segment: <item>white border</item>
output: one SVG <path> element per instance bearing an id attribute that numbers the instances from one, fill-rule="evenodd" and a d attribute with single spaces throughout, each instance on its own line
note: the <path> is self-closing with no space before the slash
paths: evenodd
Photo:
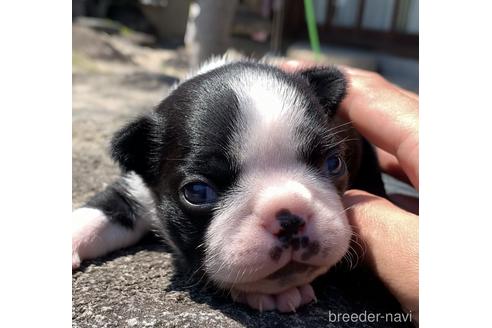
<path id="1" fill-rule="evenodd" d="M 421 294 L 420 327 L 477 326 L 489 321 L 491 286 L 491 248 L 492 194 L 490 190 L 492 163 L 490 157 L 492 124 L 490 120 L 492 88 L 490 33 L 492 11 L 485 1 L 434 1 L 424 1 L 420 7 L 420 56 L 421 136 L 422 143 L 420 184 L 421 214 Z M 2 4 L 0 15 L 0 38 L 2 42 L 0 53 L 0 129 L 2 210 L 1 215 L 0 242 L 2 317 L 1 326 L 35 326 L 66 327 L 70 325 L 71 290 L 69 217 L 71 210 L 71 6 L 68 1 L 9 1 Z"/>
<path id="2" fill-rule="evenodd" d="M 70 219 L 71 207 L 71 4 L 67 1 L 4 1 L 0 11 L 0 122 L 1 180 L 0 271 L 0 293 L 2 300 L 0 325 L 4 327 L 14 326 L 37 327 L 68 327 L 71 323 Z"/>
<path id="3" fill-rule="evenodd" d="M 491 120 L 492 73 L 490 68 L 492 53 L 490 44 L 491 18 L 491 8 L 483 1 L 424 1 L 420 8 L 420 119 L 421 132 L 420 212 L 421 216 L 420 233 L 420 319 L 421 327 L 478 327 L 489 321 L 492 271 L 491 260 L 492 222 L 491 161 L 490 156 L 492 127 Z"/>

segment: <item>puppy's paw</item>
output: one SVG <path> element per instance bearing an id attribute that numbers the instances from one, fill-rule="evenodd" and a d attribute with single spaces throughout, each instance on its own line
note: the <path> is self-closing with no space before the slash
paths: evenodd
<path id="1" fill-rule="evenodd" d="M 77 231 L 75 231 L 72 235 L 72 271 L 74 271 L 79 268 L 82 262 L 82 261 L 86 259 L 83 255 L 86 247 L 84 247 L 84 236 L 82 235 Z"/>
<path id="2" fill-rule="evenodd" d="M 316 300 L 314 291 L 310 284 L 300 286 L 289 289 L 281 293 L 272 295 L 259 293 L 251 293 L 239 292 L 234 290 L 230 293 L 234 301 L 248 305 L 252 308 L 261 311 L 259 312 L 266 311 L 277 310 L 282 313 L 289 312 L 296 312 L 296 309 L 304 305 Z"/>
<path id="3" fill-rule="evenodd" d="M 73 271 L 79 268 L 81 263 L 81 261 L 80 257 L 77 252 L 72 251 L 72 271 Z"/>
<path id="4" fill-rule="evenodd" d="M 238 292 L 233 290 L 230 294 L 235 302 L 246 304 L 252 308 L 261 311 L 259 312 L 266 311 L 276 310 L 276 303 L 275 296 L 266 294 L 258 293 L 248 293 Z"/>
<path id="5" fill-rule="evenodd" d="M 315 294 L 313 289 L 310 284 L 306 284 L 301 286 L 292 288 L 281 293 L 276 296 L 276 305 L 279 312 L 295 312 L 297 308 L 301 306 L 309 303 L 316 300 Z"/>
<path id="6" fill-rule="evenodd" d="M 83 249 L 82 249 L 79 238 L 78 239 L 76 234 L 72 236 L 72 271 L 74 271 L 78 269 L 85 258 L 83 258 L 82 253 L 81 255 Z"/>
<path id="7" fill-rule="evenodd" d="M 99 253 L 104 247 L 104 237 L 101 232 L 107 224 L 107 221 L 104 215 L 100 210 L 82 207 L 72 212 L 72 271 L 78 269 L 84 260 L 97 257 Z"/>

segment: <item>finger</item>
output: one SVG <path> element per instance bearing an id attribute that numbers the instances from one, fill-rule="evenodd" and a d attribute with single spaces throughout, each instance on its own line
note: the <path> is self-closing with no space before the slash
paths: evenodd
<path id="1" fill-rule="evenodd" d="M 378 158 L 378 162 L 381 169 L 384 172 L 399 180 L 409 184 L 411 183 L 407 176 L 401 167 L 399 163 L 397 158 L 389 153 L 375 146 L 375 150 Z"/>
<path id="2" fill-rule="evenodd" d="M 418 189 L 418 168 L 419 150 L 418 127 L 418 98 L 407 96 L 396 87 L 374 73 L 368 73 L 362 77 L 359 73 L 352 74 L 349 69 L 347 74 L 350 84 L 348 93 L 340 107 L 340 114 L 352 122 L 356 129 L 373 144 L 396 157 L 401 167 L 415 188 Z"/>
<path id="3" fill-rule="evenodd" d="M 418 95 L 415 93 L 411 91 L 398 87 L 396 88 L 404 95 L 418 101 Z"/>
<path id="4" fill-rule="evenodd" d="M 380 78 L 382 77 L 373 71 L 370 71 L 352 67 L 343 65 L 338 66 L 342 69 L 346 76 L 350 76 L 351 78 L 358 77 L 363 77 L 370 78 L 374 79 L 374 77 L 378 77 Z M 408 90 L 402 88 L 396 85 L 393 85 L 395 89 L 396 89 L 400 92 L 406 96 L 416 99 L 418 99 L 418 95 L 415 93 Z"/>
<path id="5" fill-rule="evenodd" d="M 366 247 L 366 259 L 369 264 L 399 301 L 406 310 L 418 311 L 418 263 L 419 259 L 418 246 L 418 216 L 407 212 L 397 207 L 387 200 L 360 190 L 349 190 L 343 197 L 344 204 L 348 208 L 347 215 L 351 224 Z"/>
<path id="6" fill-rule="evenodd" d="M 304 61 L 290 60 L 286 60 L 278 63 L 276 64 L 280 67 L 279 68 L 286 72 L 291 73 L 318 66 L 320 66 L 320 63 L 318 63 L 311 61 Z"/>
<path id="7" fill-rule="evenodd" d="M 355 76 L 360 77 L 369 77 L 375 74 L 373 71 L 366 70 L 349 66 L 343 65 L 339 65 L 339 66 L 345 74 L 347 76 L 351 76 L 351 77 Z"/>

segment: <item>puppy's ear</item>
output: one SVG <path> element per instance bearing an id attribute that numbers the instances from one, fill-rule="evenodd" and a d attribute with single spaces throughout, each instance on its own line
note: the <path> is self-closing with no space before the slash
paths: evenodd
<path id="1" fill-rule="evenodd" d="M 121 169 L 125 172 L 133 171 L 140 175 L 148 184 L 153 184 L 158 179 L 163 147 L 162 142 L 162 133 L 160 133 L 158 118 L 152 114 L 142 116 L 131 122 L 117 132 L 113 137 L 110 150 L 112 158 L 120 165 Z"/>
<path id="2" fill-rule="evenodd" d="M 333 116 L 335 113 L 338 106 L 346 95 L 347 82 L 341 71 L 331 65 L 327 67 L 318 67 L 300 72 L 302 76 L 305 78 L 310 86 L 314 91 L 321 104 L 329 116 Z"/>

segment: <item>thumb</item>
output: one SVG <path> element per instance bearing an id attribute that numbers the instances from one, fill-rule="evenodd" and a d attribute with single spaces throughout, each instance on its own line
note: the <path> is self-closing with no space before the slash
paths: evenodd
<path id="1" fill-rule="evenodd" d="M 405 311 L 418 312 L 418 290 L 419 286 L 418 273 L 419 252 L 418 247 L 418 216 L 401 209 L 385 199 L 360 190 L 348 190 L 342 198 L 347 209 L 347 216 L 359 240 L 365 245 L 367 262 L 399 301 Z"/>

